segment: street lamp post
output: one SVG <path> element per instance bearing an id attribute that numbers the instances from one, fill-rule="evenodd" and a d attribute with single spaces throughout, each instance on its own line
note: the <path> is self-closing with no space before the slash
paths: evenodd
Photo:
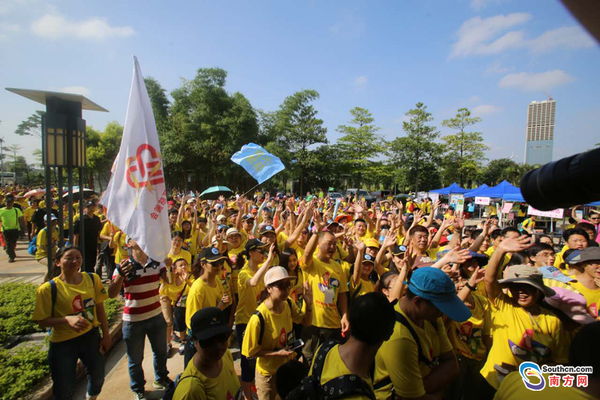
<path id="1" fill-rule="evenodd" d="M 83 204 L 83 171 L 86 166 L 86 122 L 82 117 L 82 109 L 107 112 L 109 111 L 81 95 L 57 92 L 23 89 L 5 88 L 9 91 L 37 102 L 46 105 L 46 112 L 42 118 L 42 149 L 45 174 L 46 204 L 46 224 L 52 212 L 52 196 L 51 171 L 55 168 L 57 173 L 58 203 L 59 213 L 58 222 L 61 232 L 63 227 L 63 172 L 66 171 L 68 182 L 68 202 L 69 242 L 73 243 L 74 228 L 73 221 L 73 174 L 76 169 L 79 177 L 80 233 L 80 247 L 85 260 Z M 48 232 L 47 237 L 48 269 L 46 280 L 50 279 L 53 267 L 52 252 L 52 232 Z M 59 236 L 59 247 L 63 241 L 62 232 Z"/>

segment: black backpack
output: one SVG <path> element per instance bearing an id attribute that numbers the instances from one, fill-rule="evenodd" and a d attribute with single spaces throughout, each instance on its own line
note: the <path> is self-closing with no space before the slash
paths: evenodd
<path id="1" fill-rule="evenodd" d="M 344 375 L 331 380 L 321 386 L 321 377 L 326 357 L 328 353 L 338 342 L 334 340 L 329 340 L 320 347 L 317 353 L 313 364 L 312 375 L 306 377 L 301 381 L 300 385 L 291 391 L 286 398 L 286 400 L 302 400 L 306 399 L 325 400 L 335 400 L 344 398 L 355 395 L 361 395 L 373 400 L 375 400 L 375 395 L 368 383 L 359 376 L 352 374 Z"/>

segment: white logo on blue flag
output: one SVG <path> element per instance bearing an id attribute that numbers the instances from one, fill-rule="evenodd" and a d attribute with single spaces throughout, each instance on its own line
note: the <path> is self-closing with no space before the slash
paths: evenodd
<path id="1" fill-rule="evenodd" d="M 267 152 L 265 149 L 258 145 L 253 143 L 248 144 L 243 146 L 241 150 L 237 152 L 231 157 L 231 161 L 241 166 L 260 184 L 266 181 L 279 172 L 285 169 L 285 167 L 279 158 Z"/>

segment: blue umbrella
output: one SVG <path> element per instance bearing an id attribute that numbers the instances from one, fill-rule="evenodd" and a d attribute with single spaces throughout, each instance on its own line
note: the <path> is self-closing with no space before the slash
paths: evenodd
<path id="1" fill-rule="evenodd" d="M 230 189 L 224 186 L 214 186 L 207 189 L 201 193 L 200 198 L 204 200 L 217 200 L 220 196 L 229 197 L 234 193 Z"/>

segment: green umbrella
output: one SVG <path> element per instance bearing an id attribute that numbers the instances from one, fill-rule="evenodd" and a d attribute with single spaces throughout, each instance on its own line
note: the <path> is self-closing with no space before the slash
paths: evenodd
<path id="1" fill-rule="evenodd" d="M 230 189 L 224 186 L 215 186 L 207 189 L 200 194 L 200 198 L 204 200 L 217 200 L 220 196 L 229 197 L 234 193 Z"/>

